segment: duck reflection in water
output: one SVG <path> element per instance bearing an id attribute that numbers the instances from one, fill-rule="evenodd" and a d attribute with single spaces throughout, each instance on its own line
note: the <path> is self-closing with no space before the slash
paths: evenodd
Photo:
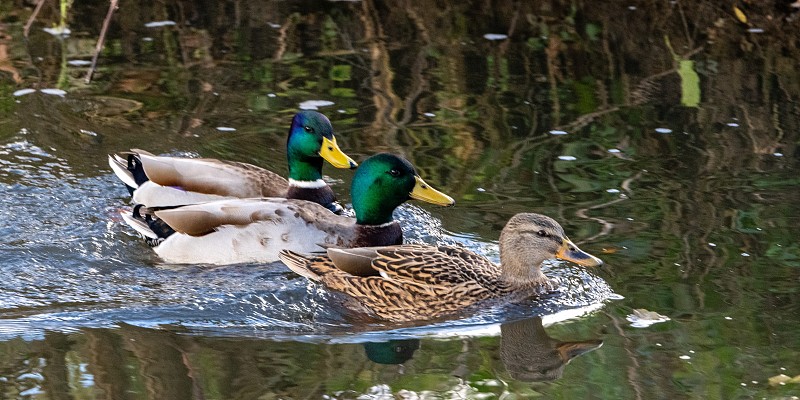
<path id="1" fill-rule="evenodd" d="M 363 344 L 366 354 L 368 359 L 379 364 L 401 364 L 412 358 L 414 353 L 420 346 L 420 339 L 398 339 L 384 342 L 368 342 Z"/>
<path id="2" fill-rule="evenodd" d="M 565 367 L 572 359 L 602 346 L 602 340 L 596 339 L 580 341 L 563 341 L 550 337 L 543 327 L 541 317 L 535 317 L 501 324 L 501 332 L 499 356 L 501 361 L 512 378 L 525 382 L 555 381 L 561 377 Z M 363 344 L 368 359 L 379 364 L 401 364 L 411 359 L 420 345 L 420 339 L 406 339 L 381 342 L 371 342 Z"/>
<path id="3" fill-rule="evenodd" d="M 566 365 L 574 358 L 601 347 L 603 341 L 598 339 L 579 341 L 563 341 L 550 337 L 543 327 L 541 317 L 537 317 L 501 324 L 500 358 L 511 377 L 519 381 L 530 382 L 552 381 L 560 378 Z"/>

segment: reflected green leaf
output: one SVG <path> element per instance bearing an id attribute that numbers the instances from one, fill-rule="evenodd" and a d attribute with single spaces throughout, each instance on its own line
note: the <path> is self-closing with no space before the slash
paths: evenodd
<path id="1" fill-rule="evenodd" d="M 350 88 L 332 88 L 329 93 L 333 96 L 337 97 L 348 98 L 353 98 L 357 95 L 356 94 L 354 90 Z"/>
<path id="2" fill-rule="evenodd" d="M 602 31 L 599 25 L 598 25 L 594 23 L 587 23 L 585 29 L 585 31 L 590 40 L 595 41 L 599 39 L 599 36 Z"/>
<path id="3" fill-rule="evenodd" d="M 351 65 L 334 65 L 331 69 L 329 74 L 329 78 L 334 81 L 343 82 L 351 80 Z"/>
<path id="4" fill-rule="evenodd" d="M 699 105 L 701 96 L 699 76 L 694 69 L 694 62 L 691 60 L 680 60 L 678 63 L 678 72 L 681 78 L 681 104 L 688 107 L 696 107 Z"/>

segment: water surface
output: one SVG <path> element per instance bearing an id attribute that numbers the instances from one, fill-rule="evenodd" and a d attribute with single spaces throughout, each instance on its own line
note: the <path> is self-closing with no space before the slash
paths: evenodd
<path id="1" fill-rule="evenodd" d="M 800 393 L 800 384 L 769 385 L 768 377 L 800 375 L 800 297 L 800 225 L 797 146 L 800 129 L 797 16 L 794 10 L 747 3 L 747 25 L 727 8 L 711 3 L 639 5 L 616 3 L 420 3 L 391 6 L 367 2 L 219 2 L 211 5 L 182 2 L 120 2 L 93 83 L 82 82 L 108 3 L 75 3 L 66 17 L 72 35 L 60 38 L 42 30 L 59 24 L 58 9 L 43 7 L 25 41 L 23 27 L 32 10 L 0 2 L 0 269 L 0 398 L 337 398 L 380 397 L 713 398 L 782 398 Z M 358 161 L 380 150 L 404 154 L 428 182 L 456 198 L 457 207 L 445 209 L 418 203 L 405 204 L 397 213 L 411 242 L 457 243 L 497 260 L 497 239 L 504 223 L 517 212 L 532 211 L 554 216 L 581 248 L 603 258 L 607 267 L 588 270 L 561 262 L 548 263 L 545 272 L 559 283 L 559 291 L 545 298 L 432 323 L 397 325 L 353 321 L 344 310 L 330 309 L 331 294 L 277 265 L 167 266 L 120 220 L 119 211 L 130 205 L 127 193 L 106 165 L 106 154 L 132 148 L 179 156 L 220 158 L 254 163 L 281 172 L 285 170 L 284 140 L 292 113 L 314 106 L 331 118 L 341 147 Z M 351 172 L 324 168 L 333 186 L 346 203 Z"/>

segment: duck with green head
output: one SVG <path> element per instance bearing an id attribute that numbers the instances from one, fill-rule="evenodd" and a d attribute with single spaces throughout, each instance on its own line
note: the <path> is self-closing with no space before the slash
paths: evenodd
<path id="1" fill-rule="evenodd" d="M 198 159 L 155 156 L 139 149 L 126 153 L 127 157 L 116 155 L 109 156 L 109 164 L 117 176 L 125 183 L 132 195 L 134 202 L 152 208 L 172 207 L 229 198 L 280 197 L 308 200 L 322 205 L 337 213 L 343 209 L 337 202 L 333 190 L 323 181 L 321 172 L 324 159 L 337 168 L 354 168 L 358 165 L 341 150 L 337 144 L 332 125 L 326 116 L 316 111 L 302 111 L 294 115 L 288 135 L 286 148 L 289 173 L 288 180 L 271 171 L 246 163 L 208 159 Z"/>
<path id="2" fill-rule="evenodd" d="M 301 252 L 321 251 L 326 247 L 348 247 L 396 245 L 403 242 L 402 229 L 392 215 L 395 208 L 412 198 L 443 206 L 455 204 L 453 199 L 431 187 L 420 177 L 409 162 L 399 156 L 383 153 L 371 157 L 364 161 L 356 172 L 352 182 L 351 191 L 355 219 L 334 214 L 318 204 L 302 200 L 277 198 L 229 199 L 162 210 L 135 209 L 136 215 L 124 213 L 122 218 L 148 239 L 156 252 L 164 261 L 171 263 L 193 263 L 224 264 L 277 261 L 279 250 L 289 249 Z"/>
<path id="3" fill-rule="evenodd" d="M 501 232 L 499 243 L 501 264 L 497 265 L 488 259 L 461 247 L 416 245 L 383 246 L 345 249 L 329 247 L 323 255 L 304 255 L 293 249 L 282 250 L 279 257 L 291 270 L 332 290 L 347 295 L 345 303 L 358 315 L 395 322 L 426 320 L 455 315 L 490 302 L 504 302 L 515 301 L 542 294 L 553 287 L 540 268 L 546 259 L 559 258 L 584 266 L 597 266 L 603 264 L 601 260 L 581 250 L 567 238 L 561 225 L 547 216 L 531 213 L 520 213 L 511 218 Z"/>

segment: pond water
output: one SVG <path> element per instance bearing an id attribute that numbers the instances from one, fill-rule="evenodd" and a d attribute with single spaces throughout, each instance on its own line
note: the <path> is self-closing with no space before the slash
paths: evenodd
<path id="1" fill-rule="evenodd" d="M 75 2 L 65 15 L 70 36 L 58 37 L 59 8 L 45 3 L 25 38 L 24 27 L 33 10 L 0 0 L 0 347 L 0 398 L 159 398 L 163 399 L 338 398 L 696 398 L 700 399 L 787 398 L 800 395 L 800 382 L 769 383 L 771 376 L 800 376 L 800 208 L 798 134 L 800 130 L 800 17 L 795 9 L 763 3 L 733 9 L 710 3 L 641 5 L 597 2 L 406 2 L 392 6 L 371 2 L 224 1 L 215 3 L 123 1 L 113 17 L 92 83 L 83 82 L 109 4 L 97 1 Z M 106 155 L 135 147 L 161 154 L 245 161 L 284 173 L 286 133 L 292 114 L 301 108 L 317 108 L 330 117 L 343 150 L 358 161 L 382 150 L 408 157 L 427 182 L 456 198 L 456 207 L 442 208 L 411 201 L 396 212 L 410 242 L 457 243 L 497 261 L 497 240 L 504 223 L 517 212 L 530 211 L 552 215 L 581 248 L 605 260 L 604 268 L 587 269 L 554 260 L 544 268 L 559 284 L 558 291 L 544 298 L 429 323 L 407 325 L 355 322 L 344 311 L 329 308 L 331 294 L 288 271 L 282 264 L 214 267 L 164 264 L 121 220 L 118 212 L 130 206 L 128 193 L 107 167 Z M 353 173 L 327 167 L 323 170 L 344 203 Z"/>

